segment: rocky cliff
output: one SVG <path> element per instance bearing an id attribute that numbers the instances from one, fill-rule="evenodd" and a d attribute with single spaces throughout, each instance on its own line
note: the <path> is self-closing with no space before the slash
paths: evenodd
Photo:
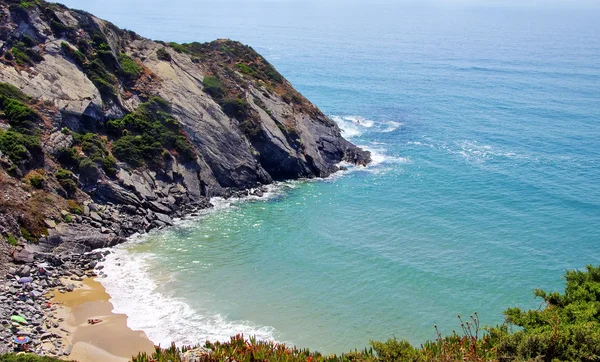
<path id="1" fill-rule="evenodd" d="M 363 165 L 369 162 L 369 155 L 345 140 L 336 125 L 297 91 L 262 57 L 249 47 L 230 40 L 185 44 L 155 42 L 119 28 L 90 14 L 39 0 L 25 1 L 0 1 L 0 221 L 0 235 L 14 244 L 27 240 L 37 242 L 45 249 L 64 247 L 84 249 L 113 245 L 133 233 L 171 224 L 174 217 L 208 205 L 211 196 L 229 196 L 284 179 L 325 177 L 338 170 L 340 160 Z"/>

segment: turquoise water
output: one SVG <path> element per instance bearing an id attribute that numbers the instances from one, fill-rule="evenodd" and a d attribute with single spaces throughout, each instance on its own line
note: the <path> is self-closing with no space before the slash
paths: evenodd
<path id="1" fill-rule="evenodd" d="M 368 6 L 360 2 L 319 4 L 304 2 L 215 2 L 172 1 L 167 9 L 163 2 L 109 0 L 91 3 L 68 0 L 66 5 L 81 7 L 150 38 L 187 42 L 229 37 L 243 41 L 261 52 L 306 96 L 338 122 L 349 139 L 374 151 L 376 164 L 319 182 L 298 182 L 276 185 L 268 199 L 229 203 L 215 199 L 216 211 L 182 221 L 177 227 L 135 240 L 118 250 L 106 266 L 109 276 L 104 282 L 118 311 L 129 313 L 131 327 L 144 329 L 153 341 L 189 343 L 243 332 L 328 352 L 340 352 L 365 346 L 369 340 L 397 336 L 418 343 L 434 336 L 434 323 L 447 333 L 460 326 L 455 315 L 477 312 L 485 324 L 502 323 L 502 311 L 511 305 L 534 309 L 541 303 L 531 295 L 534 288 L 561 290 L 564 270 L 600 263 L 600 30 L 599 10 L 464 7 L 456 6 L 418 7 L 386 2 Z"/>

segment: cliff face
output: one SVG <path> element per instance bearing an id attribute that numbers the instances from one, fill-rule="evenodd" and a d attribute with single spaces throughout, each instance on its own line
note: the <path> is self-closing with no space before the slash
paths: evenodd
<path id="1" fill-rule="evenodd" d="M 45 247 L 54 247 L 68 241 L 86 248 L 110 245 L 137 231 L 170 224 L 172 215 L 179 216 L 194 208 L 208 206 L 207 197 L 223 196 L 283 179 L 325 177 L 336 171 L 341 160 L 362 165 L 369 163 L 369 155 L 342 138 L 338 127 L 298 92 L 264 59 L 251 48 L 230 40 L 219 40 L 209 43 L 174 44 L 151 41 L 84 12 L 41 1 L 10 1 L 0 2 L 0 151 L 0 212 L 0 233 L 6 238 L 40 239 Z"/>

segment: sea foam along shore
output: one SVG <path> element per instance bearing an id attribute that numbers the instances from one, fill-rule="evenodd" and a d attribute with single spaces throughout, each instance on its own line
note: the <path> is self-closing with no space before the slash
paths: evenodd
<path id="1" fill-rule="evenodd" d="M 183 300 L 172 295 L 160 287 L 168 282 L 171 276 L 157 277 L 148 271 L 155 268 L 153 252 L 131 252 L 130 248 L 145 242 L 147 238 L 167 231 L 163 230 L 156 230 L 144 235 L 134 235 L 125 243 L 111 249 L 111 253 L 102 264 L 106 277 L 99 279 L 108 292 L 116 313 L 125 313 L 128 317 L 128 326 L 133 329 L 143 330 L 154 343 L 166 347 L 173 341 L 178 345 L 195 345 L 204 341 L 224 341 L 237 334 L 255 335 L 258 339 L 276 341 L 278 334 L 273 327 L 257 325 L 248 321 L 229 321 L 226 317 L 207 310 L 195 310 Z M 282 195 L 289 188 L 295 188 L 301 180 L 300 181 L 280 182 L 261 188 L 260 193 L 250 189 L 248 196 L 227 199 L 219 198 L 211 199 L 212 208 L 202 210 L 182 219 L 176 220 L 174 228 L 187 227 L 198 222 L 204 214 L 216 212 L 250 200 L 265 200 Z"/>

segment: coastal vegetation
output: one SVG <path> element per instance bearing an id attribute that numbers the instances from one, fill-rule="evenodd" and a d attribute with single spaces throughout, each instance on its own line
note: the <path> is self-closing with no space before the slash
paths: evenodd
<path id="1" fill-rule="evenodd" d="M 6 119 L 11 128 L 6 131 L 0 130 L 0 149 L 14 164 L 21 164 L 33 160 L 36 154 L 39 154 L 41 150 L 38 125 L 40 118 L 36 111 L 27 103 L 28 97 L 22 93 L 19 89 L 10 84 L 0 82 L 0 115 Z"/>
<path id="2" fill-rule="evenodd" d="M 156 166 L 162 164 L 162 158 L 169 149 L 185 160 L 193 159 L 195 155 L 191 144 L 188 139 L 184 136 L 182 127 L 171 114 L 171 107 L 167 101 L 158 97 L 153 97 L 147 102 L 140 105 L 135 112 L 131 113 L 120 119 L 107 121 L 107 128 L 110 134 L 116 138 L 113 144 L 113 152 L 117 158 L 126 162 L 134 167 L 141 167 L 145 162 L 150 166 Z"/>

